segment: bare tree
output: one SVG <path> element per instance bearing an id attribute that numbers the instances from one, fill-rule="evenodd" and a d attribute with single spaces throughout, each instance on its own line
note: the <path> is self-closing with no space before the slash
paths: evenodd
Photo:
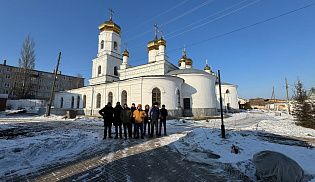
<path id="1" fill-rule="evenodd" d="M 33 39 L 32 39 L 29 34 L 24 41 L 22 47 L 21 52 L 21 56 L 19 60 L 19 66 L 21 71 L 20 76 L 21 74 L 21 82 L 22 80 L 20 92 L 20 97 L 25 98 L 26 98 L 29 96 L 32 86 L 32 75 L 31 73 L 32 71 L 35 67 L 35 59 L 36 61 L 35 52 L 35 43 Z"/>

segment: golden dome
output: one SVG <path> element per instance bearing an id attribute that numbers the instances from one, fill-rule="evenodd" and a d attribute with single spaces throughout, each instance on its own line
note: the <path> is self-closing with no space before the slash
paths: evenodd
<path id="1" fill-rule="evenodd" d="M 158 44 L 161 45 L 166 46 L 166 42 L 162 37 L 158 40 Z"/>
<path id="2" fill-rule="evenodd" d="M 125 49 L 122 55 L 125 56 L 129 57 L 129 51 L 128 53 L 127 49 Z"/>
<path id="3" fill-rule="evenodd" d="M 158 50 L 159 44 L 157 39 L 150 41 L 147 45 L 148 51 L 154 50 Z"/>
<path id="4" fill-rule="evenodd" d="M 192 59 L 188 58 L 186 54 L 186 52 L 184 49 L 183 53 L 182 58 L 179 60 L 178 65 L 181 66 L 181 63 L 184 62 L 185 62 L 186 65 L 188 65 L 192 66 Z"/>
<path id="5" fill-rule="evenodd" d="M 205 65 L 204 70 L 210 70 L 211 72 L 211 69 L 208 65 L 207 63 L 206 66 Z"/>
<path id="6" fill-rule="evenodd" d="M 109 31 L 113 31 L 117 33 L 118 34 L 120 34 L 121 28 L 111 20 L 107 21 L 103 23 L 99 26 L 99 29 L 101 32 L 106 30 Z"/>

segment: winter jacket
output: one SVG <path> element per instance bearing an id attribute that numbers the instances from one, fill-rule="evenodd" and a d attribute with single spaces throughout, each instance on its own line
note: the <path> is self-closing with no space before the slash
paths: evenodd
<path id="1" fill-rule="evenodd" d="M 146 109 L 144 110 L 146 115 L 144 119 L 144 123 L 148 123 L 149 117 L 149 109 Z"/>
<path id="2" fill-rule="evenodd" d="M 136 107 L 132 107 L 130 108 L 131 112 L 132 116 L 133 116 L 133 113 L 136 109 Z M 135 123 L 134 117 L 131 118 L 131 119 L 132 124 L 133 123 Z"/>
<path id="3" fill-rule="evenodd" d="M 114 115 L 113 111 L 113 107 L 111 106 L 107 106 L 107 105 L 99 111 L 99 114 L 103 117 L 105 125 L 106 124 L 111 124 L 113 121 L 113 113 Z"/>
<path id="4" fill-rule="evenodd" d="M 123 109 L 121 106 L 122 105 L 116 105 L 116 107 L 114 109 L 114 125 L 117 126 L 121 125 L 122 123 L 122 121 L 120 115 Z"/>
<path id="5" fill-rule="evenodd" d="M 168 113 L 167 109 L 163 108 L 161 108 L 160 111 L 160 115 L 161 119 L 166 119 L 167 115 L 168 117 Z"/>
<path id="6" fill-rule="evenodd" d="M 160 113 L 159 108 L 158 108 L 154 106 L 154 108 L 153 106 L 149 112 L 151 114 L 149 114 L 151 119 L 154 120 L 158 120 L 160 115 Z"/>
<path id="7" fill-rule="evenodd" d="M 124 124 L 127 123 L 131 123 L 131 120 L 132 116 L 130 108 L 126 108 L 127 109 L 123 109 L 121 112 L 120 117 L 122 121 Z"/>
<path id="8" fill-rule="evenodd" d="M 135 120 L 135 123 L 143 123 L 145 116 L 146 116 L 145 111 L 141 110 L 136 110 L 133 112 L 133 116 Z"/>

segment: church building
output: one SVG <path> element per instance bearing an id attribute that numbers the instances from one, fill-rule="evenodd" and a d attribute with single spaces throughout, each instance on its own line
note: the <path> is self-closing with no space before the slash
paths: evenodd
<path id="1" fill-rule="evenodd" d="M 196 117 L 217 115 L 218 101 L 216 87 L 216 82 L 217 78 L 208 65 L 205 66 L 204 70 L 198 70 L 193 68 L 193 60 L 189 58 L 185 50 L 178 62 L 178 66 L 174 65 L 170 62 L 166 52 L 167 41 L 158 36 L 156 31 L 154 39 L 148 42 L 147 47 L 148 55 L 148 59 L 147 63 L 137 66 L 131 66 L 128 59 L 130 54 L 127 50 L 121 50 L 121 28 L 110 17 L 109 21 L 102 23 L 99 27 L 99 33 L 98 52 L 96 58 L 92 60 L 92 76 L 89 80 L 89 85 L 81 88 L 57 92 L 55 94 L 53 110 L 55 114 L 64 114 L 66 110 L 76 110 L 78 114 L 91 115 L 98 115 L 98 111 L 110 101 L 114 107 L 117 102 L 121 102 L 121 105 L 127 103 L 130 108 L 132 103 L 152 106 L 156 101 L 160 106 L 164 104 L 168 110 L 170 116 L 194 116 Z M 229 93 L 230 96 L 234 94 L 237 99 L 237 93 L 236 89 L 232 89 Z"/>

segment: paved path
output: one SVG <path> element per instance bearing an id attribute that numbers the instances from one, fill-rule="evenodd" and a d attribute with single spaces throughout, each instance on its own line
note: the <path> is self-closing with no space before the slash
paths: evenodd
<path id="1" fill-rule="evenodd" d="M 130 142 L 124 142 L 118 141 L 113 143 L 102 151 L 100 151 L 90 156 L 83 157 L 83 159 L 43 170 L 41 174 L 34 174 L 25 178 L 17 178 L 13 180 L 47 181 L 188 181 L 226 181 L 231 180 L 236 181 L 237 179 L 224 170 L 222 165 L 206 165 L 189 162 L 183 159 L 185 158 L 168 146 L 174 142 L 175 142 L 176 138 L 171 139 L 169 138 L 166 137 L 149 140 L 133 140 Z"/>

